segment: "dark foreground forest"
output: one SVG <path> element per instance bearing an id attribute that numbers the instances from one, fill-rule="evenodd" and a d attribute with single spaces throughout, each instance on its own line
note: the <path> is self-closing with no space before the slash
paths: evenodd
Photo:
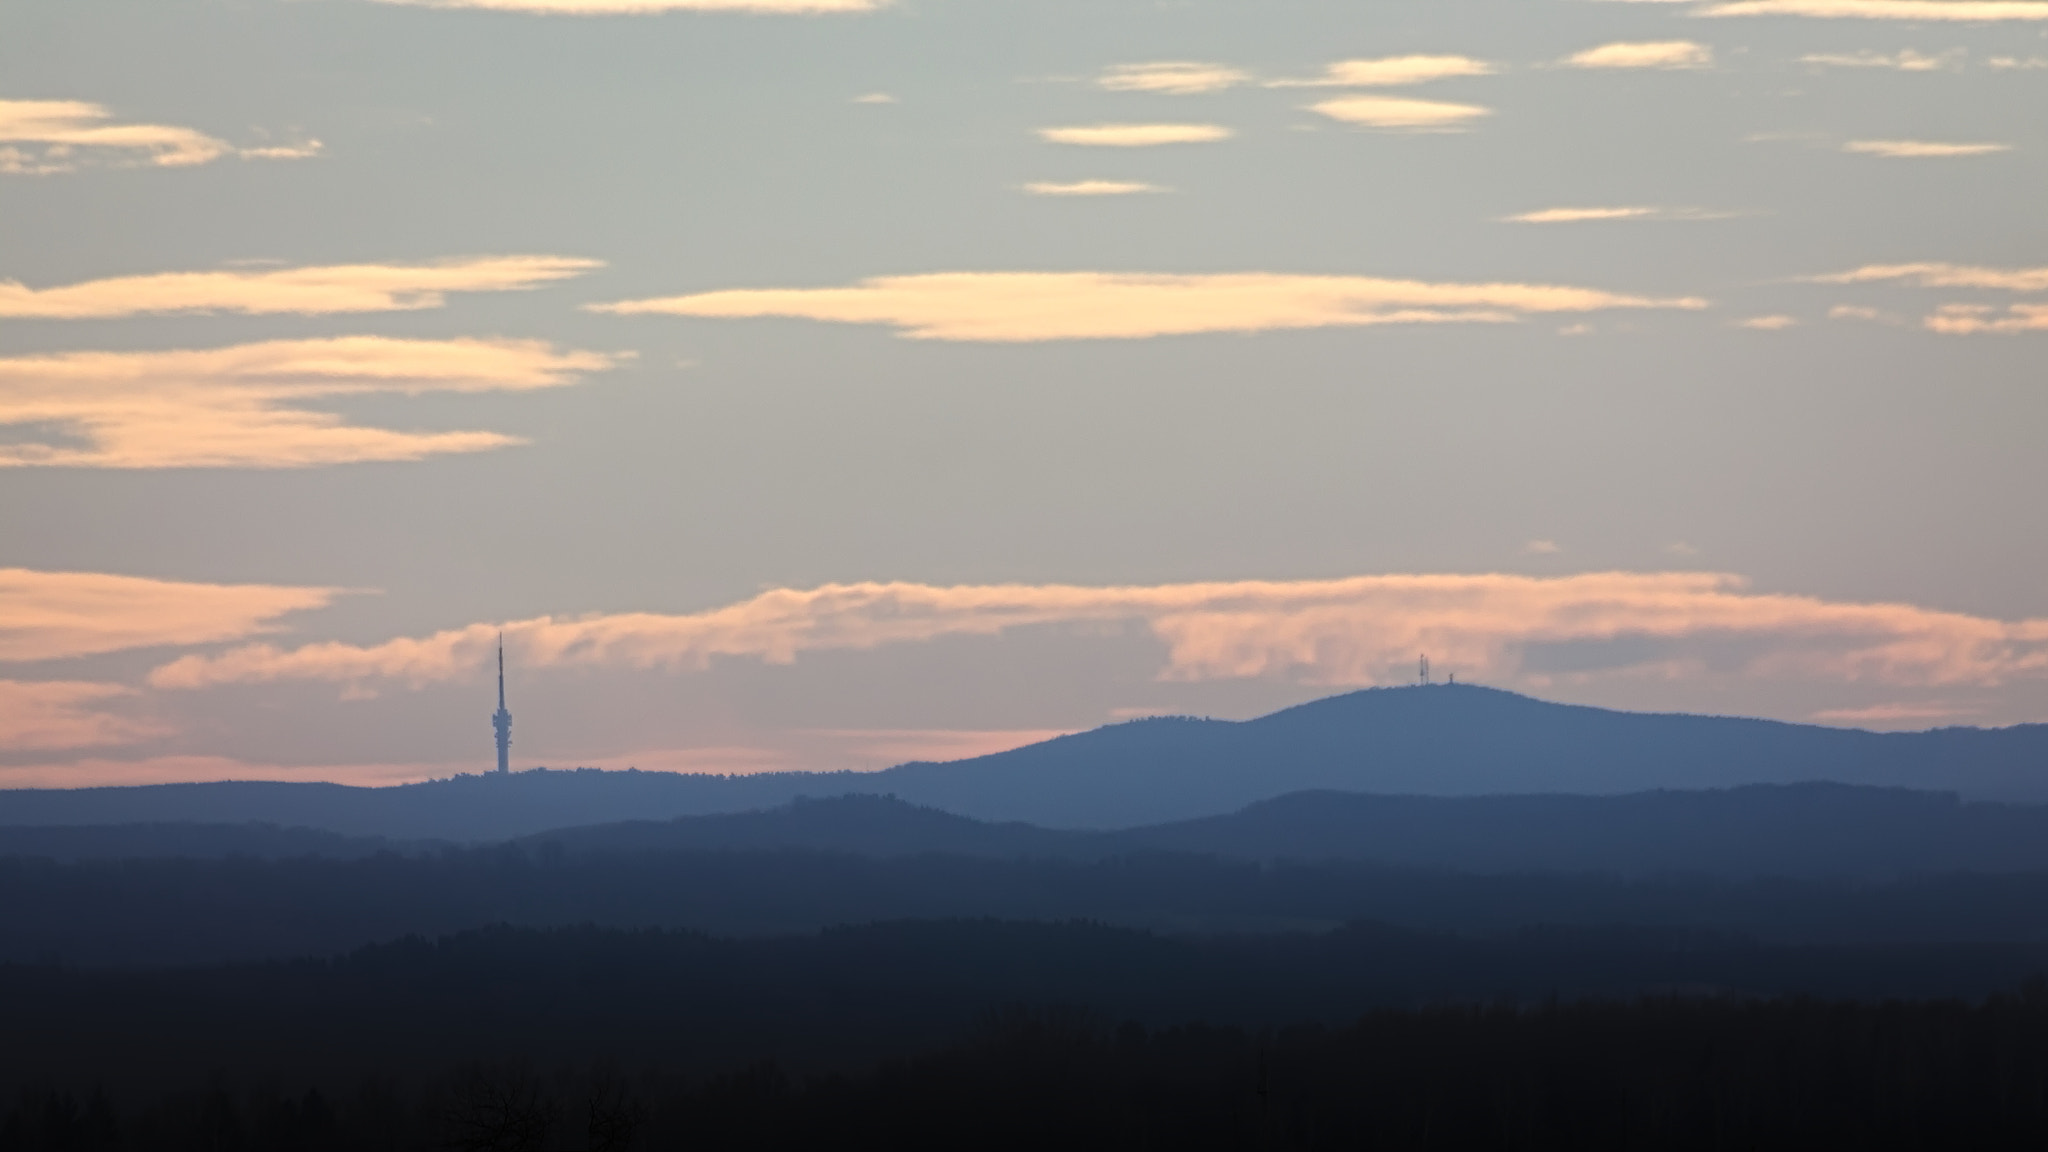
<path id="1" fill-rule="evenodd" d="M 857 1149 L 1747 1149 L 2037 1147 L 2048 1135 L 2048 996 L 2039 984 L 1983 1002 L 1851 1003 L 1680 998 L 1375 1012 L 1341 1026 L 1150 1028 L 1075 1011 L 994 1012 L 959 1042 L 855 1072 L 798 1075 L 770 1060 L 699 1076 L 611 1061 L 474 1060 L 422 1075 L 363 1074 L 352 1082 L 300 1087 L 261 1072 L 190 1074 L 183 1086 L 152 1093 L 27 1086 L 0 1121 L 0 1149 L 398 1150 Z"/>
<path id="2" fill-rule="evenodd" d="M 500 928 L 373 946 L 337 958 L 177 969 L 121 970 L 0 966 L 0 1019 L 6 1020 L 0 1150 L 67 1149 L 1129 1148 L 1806 1148 L 1822 1138 L 1869 1148 L 1951 1147 L 2048 1138 L 2048 951 L 2033 944 L 1786 946 L 1674 929 L 1531 929 L 1484 939 L 1357 925 L 1326 933 L 1180 938 L 1098 924 L 936 920 L 843 928 L 812 935 L 733 940 L 686 932 Z"/>

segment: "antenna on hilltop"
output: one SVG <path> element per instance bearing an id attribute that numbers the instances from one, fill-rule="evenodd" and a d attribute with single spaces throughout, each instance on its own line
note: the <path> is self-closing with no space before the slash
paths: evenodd
<path id="1" fill-rule="evenodd" d="M 1430 684 L 1430 680 L 1429 661 L 1427 655 L 1424 654 L 1419 657 L 1419 681 L 1421 685 L 1426 685 Z"/>
<path id="2" fill-rule="evenodd" d="M 504 653 L 502 631 L 498 639 L 498 686 L 499 706 L 492 719 L 496 737 L 497 763 L 496 773 L 509 774 L 509 759 L 511 716 L 506 706 L 504 676 Z"/>

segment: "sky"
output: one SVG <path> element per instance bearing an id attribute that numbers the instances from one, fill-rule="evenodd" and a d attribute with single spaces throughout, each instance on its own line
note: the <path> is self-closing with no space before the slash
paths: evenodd
<path id="1" fill-rule="evenodd" d="M 397 783 L 489 768 L 496 639 L 505 643 L 515 765 L 746 772 L 957 758 L 1148 714 L 1248 717 L 1339 691 L 1449 676 L 1576 703 L 1890 729 L 2048 720 L 2048 0 L 62 0 L 0 6 L 0 788 L 247 778 Z"/>

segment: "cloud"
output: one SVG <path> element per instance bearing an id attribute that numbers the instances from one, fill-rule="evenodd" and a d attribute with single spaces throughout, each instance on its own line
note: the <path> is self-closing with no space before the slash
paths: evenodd
<path id="1" fill-rule="evenodd" d="M 299 144 L 263 146 L 238 149 L 236 154 L 243 159 L 307 159 L 319 156 L 324 150 L 324 145 L 319 140 L 309 140 Z"/>
<path id="2" fill-rule="evenodd" d="M 1736 0 L 1732 2 L 1711 4 L 1695 13 L 1704 17 L 1785 16 L 1840 19 L 1847 18 L 1916 21 L 1986 22 L 2048 20 L 2048 0 Z"/>
<path id="3" fill-rule="evenodd" d="M 1800 63 L 1826 67 L 1881 68 L 1912 72 L 1922 72 L 1961 68 L 1965 52 L 1961 49 L 1954 49 L 1935 55 L 1926 55 L 1910 49 L 1903 49 L 1894 54 L 1888 55 L 1867 51 L 1850 54 L 1821 53 L 1804 55 L 1799 58 Z"/>
<path id="4" fill-rule="evenodd" d="M 1891 158 L 1938 158 L 1982 155 L 2010 151 L 2011 145 L 1999 143 L 1956 143 L 1898 140 L 1849 141 L 1842 146 L 1842 151 Z"/>
<path id="5" fill-rule="evenodd" d="M 441 308 L 447 292 L 515 291 L 574 276 L 603 265 L 599 261 L 547 256 L 476 257 L 415 265 L 345 265 L 266 270 L 228 270 L 143 275 L 103 279 L 38 290 L 10 281 L 0 281 L 0 318 L 109 318 L 151 313 L 206 312 L 324 314 Z"/>
<path id="6" fill-rule="evenodd" d="M 0 680 L 0 747 L 16 750 L 51 750 L 127 744 L 167 735 L 171 730 L 154 722 L 125 717 L 102 709 L 101 704 L 136 695 L 132 690 L 117 684 L 58 681 L 31 682 Z"/>
<path id="7" fill-rule="evenodd" d="M 1882 319 L 1883 315 L 1878 309 L 1853 305 L 1837 305 L 1830 308 L 1827 316 L 1831 319 L 1845 319 L 1875 321 Z"/>
<path id="8" fill-rule="evenodd" d="M 1986 66 L 1995 70 L 2027 70 L 2048 69 L 2048 58 L 2033 57 L 2021 58 L 2007 56 L 1987 57 Z"/>
<path id="9" fill-rule="evenodd" d="M 1270 81 L 1266 87 L 1371 87 L 1412 85 L 1440 79 L 1493 74 L 1496 70 L 1491 64 L 1468 57 L 1456 55 L 1407 55 L 1397 57 L 1345 60 L 1327 66 L 1322 76 L 1314 78 Z"/>
<path id="10" fill-rule="evenodd" d="M 1242 70 L 1218 64 L 1191 62 L 1156 62 L 1115 66 L 1107 71 L 1097 82 L 1100 87 L 1109 90 L 1183 95 L 1213 92 L 1244 84 L 1251 80 L 1250 74 Z"/>
<path id="11" fill-rule="evenodd" d="M 1659 42 L 1623 42 L 1611 43 L 1579 52 L 1560 61 L 1564 66 L 1586 69 L 1696 69 L 1711 67 L 1713 60 L 1711 47 L 1690 41 L 1663 41 Z"/>
<path id="12" fill-rule="evenodd" d="M 1502 222 L 1545 224 L 1593 222 L 1625 220 L 1697 221 L 1727 219 L 1737 214 L 1687 207 L 1620 206 L 1616 207 L 1561 207 L 1539 210 L 1501 218 Z"/>
<path id="13" fill-rule="evenodd" d="M 1989 306 L 1972 304 L 1949 304 L 1938 307 L 1936 313 L 1923 320 L 1924 327 L 1939 333 L 1955 335 L 1972 334 L 2008 334 L 2028 332 L 2048 331 L 2048 304 L 2023 304 L 2011 306 L 2002 312 Z"/>
<path id="14" fill-rule="evenodd" d="M 1554 555 L 1561 552 L 1563 548 L 1554 541 L 1546 539 L 1534 539 L 1527 542 L 1523 548 L 1526 553 L 1534 555 Z"/>
<path id="15" fill-rule="evenodd" d="M 1773 314 L 1744 318 L 1734 322 L 1735 326 L 1746 329 L 1766 331 L 1777 331 L 1796 326 L 1800 323 L 1795 317 L 1783 314 Z"/>
<path id="16" fill-rule="evenodd" d="M 1895 725 L 1902 722 L 1917 723 L 1955 719 L 1976 714 L 1974 710 L 1937 703 L 1920 704 L 1893 702 L 1866 707 L 1830 709 L 1813 713 L 1811 719 L 1818 722 L 1858 725 L 1872 724 Z"/>
<path id="17" fill-rule="evenodd" d="M 1440 283 L 1347 276 L 1318 276 L 1257 273 L 1202 275 L 966 272 L 873 278 L 850 287 L 806 289 L 744 289 L 590 306 L 591 310 L 625 315 L 656 314 L 719 318 L 790 317 L 831 322 L 892 325 L 914 339 L 1010 342 L 1069 339 L 1113 339 L 1216 332 L 1243 332 L 1398 323 L 1511 321 L 1529 313 L 1584 312 L 1620 308 L 1701 308 L 1699 299 L 1654 299 L 1567 286 L 1513 283 Z"/>
<path id="18" fill-rule="evenodd" d="M 238 640 L 277 630 L 276 619 L 286 614 L 324 607 L 342 593 L 334 588 L 189 583 L 110 574 L 0 569 L 0 663 L 58 660 L 138 648 L 193 645 Z"/>
<path id="19" fill-rule="evenodd" d="M 1051 182 L 1035 182 L 1024 185 L 1024 190 L 1032 195 L 1055 196 L 1110 196 L 1160 192 L 1168 190 L 1160 186 L 1139 182 L 1099 180 L 1085 180 L 1065 183 Z"/>
<path id="20" fill-rule="evenodd" d="M 897 98 L 890 94 L 879 92 L 872 92 L 853 98 L 852 102 L 859 104 L 879 105 L 894 104 L 898 102 Z"/>
<path id="21" fill-rule="evenodd" d="M 2048 291 L 2048 267 L 2013 269 L 1931 262 L 1887 265 L 1868 265 L 1845 272 L 1808 277 L 1811 282 L 1828 283 L 1907 282 L 1921 287 L 1942 288 L 1982 288 L 2024 293 Z"/>
<path id="22" fill-rule="evenodd" d="M 1214 142 L 1230 138 L 1233 134 L 1230 129 L 1218 125 L 1196 124 L 1137 124 L 1133 123 L 1061 127 L 1041 129 L 1036 133 L 1047 142 L 1075 145 L 1105 147 L 1145 147 L 1169 144 Z"/>
<path id="23" fill-rule="evenodd" d="M 81 758 L 67 762 L 0 766 L 0 788 L 68 788 L 239 780 L 276 781 L 318 781 L 368 786 L 384 786 L 443 779 L 481 767 L 475 760 L 435 763 L 391 763 L 303 765 L 256 763 L 209 755 L 173 755 L 121 760 Z"/>
<path id="24" fill-rule="evenodd" d="M 1920 686 L 1997 684 L 2013 678 L 2048 675 L 2048 619 L 2009 622 L 1894 603 L 1856 603 L 1751 591 L 1741 578 L 1724 574 L 1607 572 L 1548 578 L 1507 575 L 1393 575 L 1287 582 L 1256 581 L 1113 587 L 1050 585 L 935 586 L 906 583 L 833 584 L 807 590 L 775 589 L 726 607 L 690 614 L 614 614 L 572 619 L 538 618 L 502 624 L 504 639 L 521 665 L 531 668 L 706 668 L 716 658 L 748 658 L 785 665 L 812 651 L 869 649 L 954 636 L 994 636 L 1026 626 L 1140 622 L 1164 648 L 1162 682 L 1273 678 L 1326 688 L 1404 682 L 1417 652 L 1477 676 L 1549 678 L 1604 672 L 1662 676 L 1706 674 Z M 500 624 L 483 624 L 369 646 L 325 642 L 285 650 L 265 643 L 180 659 L 152 671 L 149 683 L 166 690 L 293 680 L 342 683 L 387 679 L 417 686 L 484 676 Z"/>
<path id="25" fill-rule="evenodd" d="M 84 156 L 104 153 L 125 154 L 137 162 L 163 167 L 203 165 L 233 151 L 227 144 L 190 128 L 140 123 L 113 123 L 111 113 L 99 104 L 65 100 L 0 100 L 0 146 L 0 172 L 19 174 L 48 174 L 75 171 Z M 39 151 L 12 146 L 35 145 Z"/>
<path id="26" fill-rule="evenodd" d="M 414 340 L 359 336 L 247 344 L 214 349 L 143 352 L 76 352 L 0 358 L 0 427 L 19 426 L 30 435 L 0 444 L 0 466 L 52 465 L 115 468 L 216 467 L 299 467 L 363 461 L 415 460 L 442 453 L 482 451 L 520 442 L 489 432 L 402 432 L 348 424 L 339 416 L 298 407 L 320 397 L 388 393 L 521 391 L 572 384 L 577 373 L 607 369 L 615 358 L 593 353 L 558 351 L 545 342 L 514 340 Z"/>
<path id="27" fill-rule="evenodd" d="M 889 0 L 374 0 L 383 4 L 450 9 L 474 9 L 556 15 L 633 15 L 683 11 L 810 15 L 872 12 L 886 6 Z"/>
<path id="28" fill-rule="evenodd" d="M 1375 128 L 1419 130 L 1456 130 L 1469 121 L 1492 114 L 1492 109 L 1474 105 L 1406 98 L 1356 96 L 1331 99 L 1310 106 L 1311 110 L 1342 122 Z"/>

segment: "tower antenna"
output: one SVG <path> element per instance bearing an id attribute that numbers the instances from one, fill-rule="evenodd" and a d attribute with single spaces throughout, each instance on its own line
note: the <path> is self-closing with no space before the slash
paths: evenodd
<path id="1" fill-rule="evenodd" d="M 1424 654 L 1419 657 L 1419 680 L 1421 684 L 1426 685 L 1430 683 L 1429 661 L 1427 655 Z"/>
<path id="2" fill-rule="evenodd" d="M 500 775 L 509 773 L 509 760 L 511 716 L 506 706 L 504 678 L 504 656 L 502 631 L 498 639 L 498 708 L 492 719 L 496 737 L 497 764 L 496 771 Z"/>

